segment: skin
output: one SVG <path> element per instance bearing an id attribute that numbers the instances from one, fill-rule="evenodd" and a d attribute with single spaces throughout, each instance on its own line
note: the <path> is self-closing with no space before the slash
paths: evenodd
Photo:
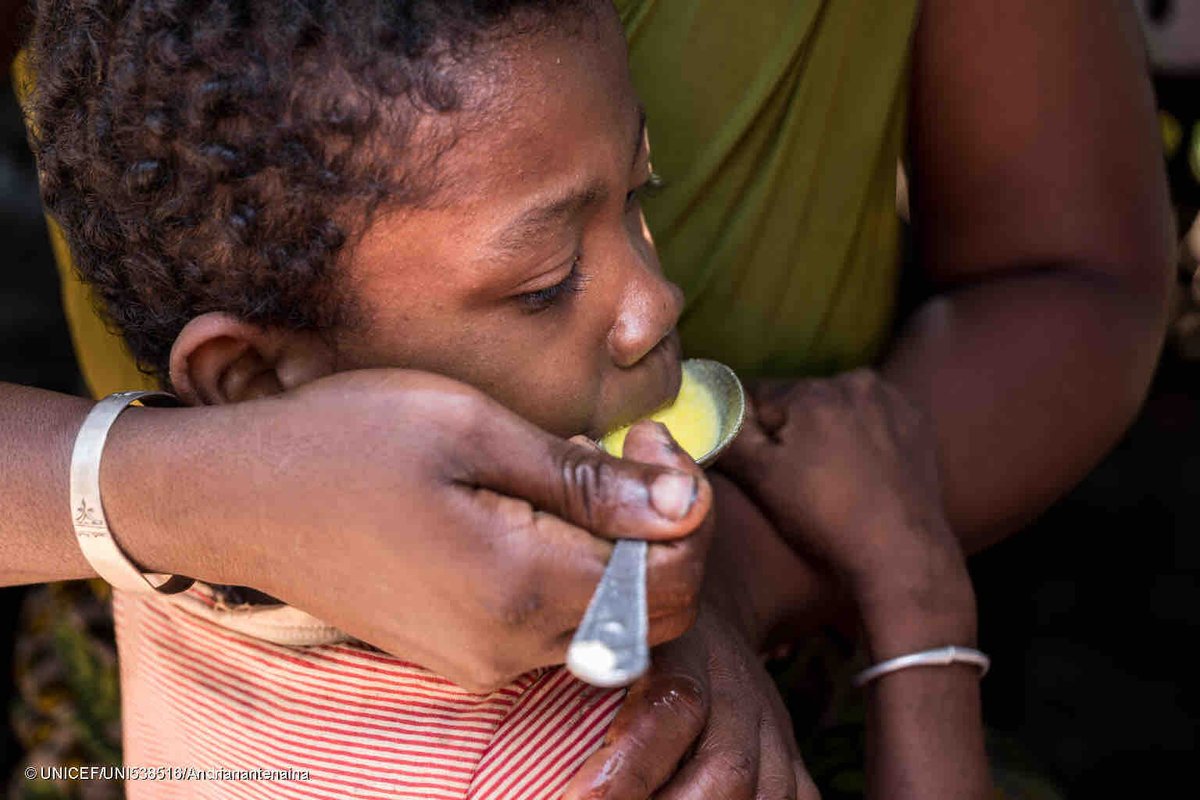
<path id="1" fill-rule="evenodd" d="M 487 61 L 491 86 L 453 124 L 454 147 L 439 161 L 437 181 L 444 187 L 422 209 L 404 208 L 373 224 L 347 266 L 368 320 L 365 331 L 344 332 L 337 345 L 337 369 L 403 366 L 443 374 L 475 386 L 553 434 L 598 436 L 666 404 L 677 394 L 681 376 L 675 324 L 682 310 L 682 291 L 664 278 L 638 200 L 651 176 L 645 118 L 630 82 L 621 32 L 614 15 L 604 14 L 574 36 L 555 34 L 517 39 Z"/>
<path id="2" fill-rule="evenodd" d="M 762 548 L 776 529 L 789 531 L 789 544 L 820 562 L 845 587 L 872 663 L 950 643 L 976 645 L 975 601 L 961 548 L 942 511 L 934 441 L 926 422 L 898 390 L 868 370 L 803 384 L 805 414 L 764 420 L 752 412 L 741 435 L 722 461 L 727 468 L 750 478 L 755 504 L 720 475 L 713 480 L 722 519 L 751 541 L 752 552 L 729 536 L 717 536 L 712 563 L 727 559 L 764 565 L 781 554 Z M 744 689 L 769 680 L 754 656 L 730 658 L 718 647 L 720 666 L 705 679 L 688 672 L 689 664 L 660 658 L 662 693 L 636 692 L 610 732 L 612 740 L 585 766 L 566 793 L 568 797 L 639 797 L 648 785 L 661 785 L 653 796 L 667 798 L 817 796 L 794 751 L 790 762 L 778 758 L 767 724 L 773 710 Z M 978 670 L 957 666 L 905 670 L 882 677 L 867 687 L 868 798 L 984 798 L 992 796 L 983 739 Z M 742 587 L 726 583 L 707 595 L 724 599 L 723 619 L 754 620 L 756 597 Z M 653 738 L 695 748 L 693 757 L 681 768 L 655 761 L 654 747 L 630 748 L 625 743 Z M 716 633 L 702 619 L 686 637 L 736 637 L 754 624 Z M 686 719 L 705 717 L 710 720 L 697 736 L 680 729 Z M 709 584 L 722 584 L 722 571 L 710 570 Z M 777 517 L 766 519 L 757 507 L 771 508 Z M 654 727 L 656 717 L 673 726 Z"/>
<path id="3" fill-rule="evenodd" d="M 680 291 L 663 277 L 637 199 L 650 174 L 645 118 L 631 88 L 617 20 L 607 15 L 590 20 L 578 35 L 549 34 L 505 40 L 506 48 L 488 60 L 494 78 L 486 96 L 474 98 L 459 119 L 427 125 L 421 137 L 454 136 L 456 143 L 438 162 L 438 193 L 421 206 L 398 209 L 374 222 L 343 265 L 366 323 L 330 336 L 251 326 L 225 313 L 206 313 L 189 322 L 171 349 L 171 383 L 182 400 L 193 405 L 224 406 L 291 392 L 339 371 L 368 376 L 372 368 L 412 368 L 463 382 L 426 379 L 432 394 L 454 415 L 471 417 L 472 407 L 451 398 L 457 392 L 477 402 L 480 390 L 551 434 L 596 436 L 660 407 L 677 393 L 681 376 L 674 325 L 683 306 Z M 456 624 L 462 598 L 477 594 L 505 548 L 513 548 L 502 581 L 532 586 L 530 596 L 501 606 L 510 634 L 496 650 L 521 653 L 485 684 L 503 683 L 537 664 L 559 663 L 610 550 L 601 540 L 581 541 L 575 569 L 532 563 L 521 553 L 547 550 L 548 543 L 526 535 L 481 544 L 475 524 L 433 540 L 410 542 L 409 562 L 399 571 L 407 598 L 386 597 L 375 607 L 423 608 L 422 620 L 389 648 L 461 681 L 452 653 L 485 632 L 482 626 Z M 654 591 L 652 641 L 676 637 L 691 624 L 709 528 L 685 542 L 663 547 L 650 558 L 664 573 Z M 702 520 L 709 490 L 695 465 L 676 449 L 664 456 L 639 460 L 676 467 L 677 515 Z M 494 465 L 506 464 L 512 454 L 494 442 L 467 443 Z M 479 469 L 447 474 L 457 492 L 473 492 Z M 518 525 L 529 526 L 531 508 L 492 498 Z M 341 526 L 330 519 L 327 526 L 303 525 L 316 539 Z M 525 625 L 531 612 L 550 605 L 537 625 Z M 555 522 L 534 515 L 532 523 L 550 529 Z M 257 589 L 272 579 L 247 575 Z M 281 600 L 296 596 L 281 585 Z"/>
<path id="4" fill-rule="evenodd" d="M 555 435 L 596 435 L 657 409 L 677 393 L 680 375 L 675 323 L 683 305 L 679 290 L 663 278 L 636 197 L 651 175 L 645 121 L 629 80 L 621 31 L 615 15 L 603 14 L 576 33 L 510 39 L 489 60 L 489 94 L 472 98 L 461 117 L 425 126 L 426 144 L 450 134 L 456 143 L 437 164 L 440 191 L 419 208 L 397 209 L 376 220 L 342 265 L 358 296 L 365 324 L 332 337 L 258 328 L 218 312 L 193 319 L 176 340 L 171 357 L 171 383 L 184 402 L 218 412 L 237 403 L 258 409 L 255 422 L 241 428 L 260 448 L 242 468 L 245 496 L 219 502 L 231 515 L 218 527 L 243 530 L 252 543 L 265 508 L 286 515 L 266 498 L 283 471 L 293 483 L 342 485 L 339 499 L 323 514 L 293 517 L 289 545 L 280 556 L 266 548 L 241 565 L 234 557 L 212 570 L 290 602 L 390 652 L 403 654 L 472 688 L 494 688 L 533 666 L 559 663 L 610 551 L 608 544 L 534 510 L 559 506 L 521 489 L 533 506 L 496 493 L 499 468 L 516 471 L 536 425 Z M 751 648 L 710 608 L 696 607 L 711 524 L 686 539 L 653 547 L 650 558 L 651 642 L 678 638 L 701 615 L 695 630 L 656 655 L 659 675 L 684 667 L 695 684 L 720 690 L 716 710 L 754 697 L 772 766 L 761 774 L 763 788 L 790 793 L 799 769 L 789 718 Z M 634 461 L 671 467 L 682 498 L 667 498 L 675 535 L 695 530 L 710 506 L 710 489 L 693 463 L 652 425 L 631 432 L 627 452 Z M 309 441 L 338 440 L 342 468 L 311 472 L 271 460 L 290 406 L 315 394 L 326 398 L 325 423 L 303 432 Z M 323 583 L 359 585 L 354 609 L 295 584 L 280 559 L 298 551 L 322 567 Z M 346 510 L 376 507 L 376 497 L 400 495 L 413 531 L 441 532 L 394 541 L 394 519 L 347 526 Z M 395 367 L 423 370 L 409 373 L 405 407 L 381 413 L 379 385 L 396 381 Z M 446 447 L 411 447 L 435 407 L 444 413 L 437 427 L 456 422 Z M 577 480 L 595 490 L 594 450 L 576 446 L 563 460 Z M 122 519 L 126 494 L 114 483 L 103 486 L 111 519 Z M 707 680 L 709 656 L 740 667 L 736 679 Z M 389 580 L 362 583 L 363 563 L 389 563 Z M 341 431 L 346 416 L 372 420 L 374 429 L 356 437 Z M 363 462 L 392 462 L 391 474 L 363 475 Z M 159 561 L 134 540 L 126 548 L 144 565 Z M 405 607 L 403 620 L 358 610 Z M 137 411 L 128 418 L 157 417 L 165 429 L 172 412 Z M 490 513 L 462 520 L 465 503 L 482 504 Z M 120 460 L 123 419 L 113 431 L 113 458 Z M 664 478 L 646 473 L 652 504 Z M 759 783 L 759 776 L 738 774 L 715 782 Z M 481 640 L 495 643 L 474 662 Z M 496 400 L 521 416 L 500 415 Z M 614 534 L 637 530 L 612 524 Z"/>
<path id="5" fill-rule="evenodd" d="M 1133 9 L 1118 0 L 996 3 L 979 0 L 927 0 L 916 32 L 910 104 L 911 202 L 920 273 L 931 295 L 902 325 L 877 371 L 931 422 L 946 518 L 966 553 L 977 552 L 1018 529 L 1086 474 L 1125 430 L 1145 396 L 1164 334 L 1171 281 L 1172 229 L 1152 97 Z M 853 605 L 834 571 L 794 550 L 790 561 L 770 544 L 745 545 L 754 551 L 775 553 L 775 560 L 720 559 L 720 531 L 711 567 L 743 574 L 729 579 L 731 587 L 756 586 L 745 627 L 787 641 L 843 615 Z M 778 536 L 795 543 L 810 535 L 771 495 L 753 492 L 753 456 L 720 465 L 771 525 L 742 525 L 737 535 L 758 541 Z M 759 416 L 776 424 L 815 413 L 807 381 L 759 387 Z M 600 753 L 584 769 L 610 773 L 639 765 L 632 742 Z M 691 745 L 664 740 L 651 758 L 671 763 Z M 672 710 L 658 709 L 658 724 L 669 727 Z"/>
<path id="6" fill-rule="evenodd" d="M 914 42 L 911 119 L 914 222 L 931 297 L 903 326 L 881 371 L 931 422 L 948 522 L 970 552 L 1016 528 L 1079 478 L 1127 426 L 1143 397 L 1163 333 L 1170 247 L 1165 185 L 1132 14 L 1118 1 L 992 4 L 979 0 L 928 0 Z M 335 609 L 348 631 L 364 628 L 371 608 L 343 590 L 403 562 L 394 553 L 382 561 L 333 550 L 353 580 L 306 588 L 291 563 L 226 530 L 253 530 L 261 543 L 289 541 L 295 522 L 328 519 L 349 481 L 378 488 L 368 507 L 348 502 L 338 508 L 339 529 L 371 541 L 418 501 L 445 510 L 454 523 L 492 532 L 513 526 L 482 499 L 537 498 L 538 509 L 563 519 L 562 532 L 628 533 L 656 538 L 675 536 L 697 524 L 691 514 L 680 525 L 653 512 L 648 488 L 658 471 L 613 463 L 510 424 L 500 405 L 452 392 L 446 395 L 470 406 L 471 414 L 447 420 L 438 392 L 407 372 L 345 384 L 348 375 L 321 381 L 279 400 L 268 415 L 254 402 L 204 410 L 129 412 L 115 428 L 105 463 L 120 479 L 104 489 L 120 513 L 111 515 L 131 552 L 151 570 L 179 571 L 230 584 L 270 573 L 321 608 Z M 0 385 L 0 505 L 10 511 L 0 554 L 4 583 L 88 576 L 60 507 L 70 445 L 88 404 L 42 392 Z M 793 557 L 790 580 L 775 580 L 783 563 L 713 558 L 708 584 L 766 582 L 745 614 L 759 631 L 802 618 L 818 625 L 840 602 L 830 568 Z M 662 774 L 646 764 L 675 764 L 710 726 L 752 724 L 743 714 L 705 719 L 693 709 L 648 705 L 626 709 L 645 726 L 682 732 L 659 740 L 614 742 L 585 767 L 609 775 L 608 787 L 633 775 L 647 788 Z M 475 476 L 482 487 L 468 513 L 436 491 L 447 461 L 484 470 L 466 441 L 508 453 L 507 473 Z M 777 552 L 778 542 L 799 541 L 781 512 L 758 508 L 767 525 L 744 527 L 752 552 Z M 455 655 L 482 676 L 502 674 L 488 654 L 498 636 L 485 626 L 486 635 Z M 274 513 L 261 518 L 249 512 L 245 473 L 271 470 L 282 460 L 292 465 L 283 480 L 264 482 L 254 500 Z M 806 416 L 812 399 L 801 391 L 780 394 L 759 416 Z M 507 586 L 487 605 L 464 604 L 461 622 L 528 600 Z M 410 452 L 425 453 L 421 468 L 407 471 L 401 449 L 380 440 L 404 438 Z M 758 741 L 744 736 L 736 760 L 758 759 Z M 668 673 L 647 678 L 649 696 L 673 679 Z M 582 538 L 552 538 L 574 553 L 583 552 Z M 691 662 L 707 663 L 707 654 L 696 648 Z M 601 785 L 589 797 L 615 796 Z M 339 414 L 336 432 L 324 417 Z"/>
<path id="7" fill-rule="evenodd" d="M 942 513 L 935 446 L 924 419 L 898 390 L 867 369 L 836 378 L 809 382 L 798 390 L 807 413 L 768 422 L 753 417 L 725 461 L 730 468 L 753 478 L 753 492 L 761 504 L 776 513 L 775 525 L 801 537 L 793 542 L 833 571 L 851 595 L 872 663 L 950 643 L 970 647 L 977 643 L 974 597 L 960 544 Z M 991 794 L 983 737 L 977 669 L 956 665 L 947 667 L 910 669 L 881 677 L 867 687 L 868 798 L 986 798 Z"/>
<path id="8" fill-rule="evenodd" d="M 494 84 L 452 131 L 455 143 L 438 164 L 440 192 L 422 207 L 401 209 L 373 223 L 346 265 L 368 321 L 364 329 L 341 331 L 336 340 L 284 332 L 259 332 L 224 314 L 208 314 L 193 320 L 176 341 L 171 360 L 172 384 L 188 403 L 225 404 L 276 393 L 339 370 L 404 367 L 434 372 L 471 384 L 553 434 L 596 436 L 657 409 L 677 394 L 680 378 L 678 341 L 673 328 L 682 309 L 682 293 L 664 278 L 637 197 L 651 176 L 644 114 L 631 88 L 620 26 L 608 13 L 573 36 L 553 34 L 515 40 L 488 61 Z M 713 605 L 701 607 L 695 628 L 656 652 L 653 676 L 634 687 L 628 709 L 678 708 L 712 692 L 711 706 L 693 718 L 701 722 L 753 708 L 754 725 L 712 725 L 697 753 L 671 782 L 671 795 L 746 790 L 793 796 L 799 784 L 807 796 L 815 792 L 800 763 L 787 712 L 748 640 Z M 445 610 L 472 592 L 473 579 L 494 556 L 495 547 L 481 548 L 466 538 L 447 572 L 422 569 L 432 557 L 413 558 L 403 583 L 419 592 L 425 625 L 400 651 L 437 670 L 453 667 L 429 651 L 428 641 L 448 638 L 437 631 L 455 623 Z M 559 663 L 583 607 L 559 601 L 595 584 L 596 577 L 578 585 L 568 572 L 530 574 L 514 564 L 506 571 L 508 580 L 533 585 L 558 608 L 555 646 L 544 663 Z M 660 428 L 658 440 L 642 430 L 627 446 L 626 458 L 684 468 L 689 460 Z M 613 740 L 654 742 L 665 733 L 628 710 L 609 737 Z M 669 770 L 656 779 L 620 791 L 650 791 L 671 776 Z M 747 733 L 754 738 L 754 763 L 741 755 Z M 459 627 L 460 646 L 485 631 Z M 730 753 L 745 761 L 747 768 L 727 768 Z M 510 642 L 530 632 L 513 624 Z M 429 137 L 448 135 L 433 124 L 423 134 Z M 653 587 L 658 597 L 673 588 L 666 582 Z M 475 126 L 476 114 L 487 114 L 487 126 Z M 694 598 L 696 586 L 684 580 L 684 592 Z M 692 542 L 693 562 L 705 552 Z M 505 463 L 508 453 L 495 452 L 495 463 Z"/>

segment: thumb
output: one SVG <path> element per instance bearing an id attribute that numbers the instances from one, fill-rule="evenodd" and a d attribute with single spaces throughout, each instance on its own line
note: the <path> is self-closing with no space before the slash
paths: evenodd
<path id="1" fill-rule="evenodd" d="M 619 460 L 589 445 L 567 441 L 551 435 L 513 414 L 502 414 L 475 437 L 471 451 L 458 457 L 467 474 L 459 481 L 529 502 L 538 511 L 549 513 L 603 538 L 678 539 L 691 533 L 704 521 L 712 502 L 711 489 L 701 470 L 677 447 L 666 432 L 648 424 L 635 426 L 627 440 L 641 460 Z"/>

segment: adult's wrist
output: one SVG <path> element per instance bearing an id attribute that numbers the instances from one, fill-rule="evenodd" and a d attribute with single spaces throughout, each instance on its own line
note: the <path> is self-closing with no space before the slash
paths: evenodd
<path id="1" fill-rule="evenodd" d="M 972 610 L 945 611 L 937 614 L 903 613 L 863 618 L 863 626 L 869 658 L 875 663 L 902 655 L 950 645 L 976 648 L 978 635 L 977 619 L 972 605 Z"/>
<path id="2" fill-rule="evenodd" d="M 145 571 L 179 574 L 215 583 L 240 583 L 242 578 L 222 517 L 238 506 L 238 498 L 222 496 L 212 478 L 236 470 L 236 464 L 222 450 L 219 437 L 228 428 L 222 419 L 225 408 L 130 408 L 113 424 L 102 456 L 100 478 L 102 500 L 116 541 L 131 560 Z"/>
<path id="3" fill-rule="evenodd" d="M 859 611 L 868 650 L 873 662 L 908 653 L 946 645 L 973 647 L 977 643 L 978 629 L 975 596 L 965 564 L 957 553 L 928 555 L 919 566 L 907 567 L 900 563 L 886 575 L 881 576 L 868 585 L 858 585 L 855 593 L 859 600 Z"/>

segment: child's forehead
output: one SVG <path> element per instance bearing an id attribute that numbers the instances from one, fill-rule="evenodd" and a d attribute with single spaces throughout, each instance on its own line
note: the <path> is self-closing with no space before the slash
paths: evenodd
<path id="1" fill-rule="evenodd" d="M 643 111 L 629 77 L 623 40 L 619 26 L 593 26 L 593 30 L 562 33 L 547 30 L 529 42 L 514 45 L 501 61 L 504 65 L 488 77 L 485 86 L 463 112 L 436 123 L 444 144 L 438 158 L 438 188 L 448 202 L 492 202 L 498 197 L 545 181 L 591 183 L 619 156 L 628 161 L 640 146 Z"/>
<path id="2" fill-rule="evenodd" d="M 358 268 L 373 273 L 403 269 L 396 254 L 402 250 L 413 271 L 429 272 L 427 264 L 451 262 L 475 273 L 469 280 L 487 282 L 509 262 L 515 270 L 528 267 L 531 260 L 556 258 L 557 246 L 571 235 L 573 213 L 600 199 L 625 194 L 642 144 L 643 111 L 629 78 L 621 29 L 615 23 L 608 28 L 557 35 L 551 31 L 511 50 L 487 83 L 486 90 L 455 114 L 426 116 L 424 134 L 412 137 L 406 146 L 437 153 L 429 184 L 433 192 L 414 207 L 401 205 L 384 217 L 375 219 L 356 249 Z"/>

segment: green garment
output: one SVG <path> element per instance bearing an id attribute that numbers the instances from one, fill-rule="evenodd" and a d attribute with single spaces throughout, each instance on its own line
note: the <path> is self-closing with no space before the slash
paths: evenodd
<path id="1" fill-rule="evenodd" d="M 687 355 L 714 357 L 745 374 L 791 375 L 829 373 L 871 362 L 878 354 L 890 329 L 897 283 L 899 226 L 895 210 L 896 165 L 904 142 L 910 42 L 917 15 L 916 0 L 757 0 L 735 3 L 724 0 L 616 0 L 629 38 L 633 78 L 648 112 L 654 166 L 667 187 L 644 205 L 667 274 L 684 288 L 688 304 L 680 326 Z"/>

